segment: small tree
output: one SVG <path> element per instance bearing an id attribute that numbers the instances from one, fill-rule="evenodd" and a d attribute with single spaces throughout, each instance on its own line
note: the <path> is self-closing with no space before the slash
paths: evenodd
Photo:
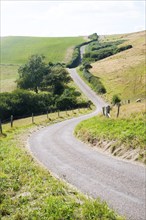
<path id="1" fill-rule="evenodd" d="M 59 66 L 53 66 L 50 70 L 49 68 L 47 74 L 43 77 L 42 86 L 42 88 L 46 88 L 46 91 L 49 87 L 53 93 L 53 94 L 57 94 L 58 95 L 62 94 L 65 88 L 65 86 L 71 79 L 68 73 L 63 67 Z"/>
<path id="2" fill-rule="evenodd" d="M 19 75 L 19 79 L 17 80 L 17 84 L 18 88 L 25 89 L 31 89 L 38 93 L 38 89 L 40 88 L 42 80 L 43 80 L 43 76 L 46 70 L 46 65 L 43 61 L 45 57 L 44 56 L 36 55 L 32 55 L 29 59 L 27 63 L 19 68 L 18 71 Z"/>
<path id="3" fill-rule="evenodd" d="M 113 105 L 115 105 L 121 102 L 121 100 L 118 95 L 113 95 L 112 102 Z"/>
<path id="4" fill-rule="evenodd" d="M 98 33 L 94 33 L 90 35 L 89 36 L 88 38 L 93 40 L 97 40 L 98 42 L 99 36 L 96 34 Z"/>

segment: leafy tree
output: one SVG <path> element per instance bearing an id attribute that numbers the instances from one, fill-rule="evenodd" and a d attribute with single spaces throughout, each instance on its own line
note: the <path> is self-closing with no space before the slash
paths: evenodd
<path id="1" fill-rule="evenodd" d="M 19 68 L 18 71 L 19 75 L 19 79 L 17 81 L 18 88 L 25 89 L 33 89 L 37 94 L 40 87 L 41 83 L 43 79 L 43 76 L 46 71 L 46 65 L 43 61 L 45 57 L 44 56 L 36 55 L 32 55 L 29 59 L 27 63 Z"/>
<path id="2" fill-rule="evenodd" d="M 82 94 L 74 89 L 76 88 L 66 88 L 60 97 L 59 95 L 56 101 L 56 104 L 57 108 L 58 108 L 62 110 L 75 107 L 77 106 L 77 97 L 78 97 Z"/>
<path id="3" fill-rule="evenodd" d="M 17 81 L 18 88 L 24 89 L 28 89 L 33 90 L 38 94 L 38 90 L 46 91 L 50 91 L 54 94 L 62 94 L 65 88 L 65 84 L 69 82 L 70 80 L 68 73 L 63 67 L 60 63 L 54 64 L 50 62 L 49 62 L 47 66 L 43 61 L 44 60 L 44 56 L 36 55 L 32 55 L 26 64 L 22 66 L 20 66 L 19 70 L 18 68 L 19 78 Z"/>
<path id="4" fill-rule="evenodd" d="M 64 90 L 66 85 L 71 79 L 68 73 L 63 67 L 59 65 L 57 65 L 53 66 L 54 67 L 48 69 L 48 71 L 46 75 L 44 75 L 42 83 L 42 90 L 46 90 L 51 89 L 51 90 L 53 94 L 58 94 L 56 95 L 62 94 Z"/>
<path id="5" fill-rule="evenodd" d="M 98 33 L 94 33 L 90 35 L 89 36 L 88 38 L 93 40 L 97 40 L 98 42 L 99 36 L 96 34 Z"/>

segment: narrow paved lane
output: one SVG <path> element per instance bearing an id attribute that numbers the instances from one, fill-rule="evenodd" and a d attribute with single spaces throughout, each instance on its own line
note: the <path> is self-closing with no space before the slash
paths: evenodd
<path id="1" fill-rule="evenodd" d="M 90 114 L 58 123 L 45 128 L 35 133 L 30 137 L 29 142 L 30 149 L 34 155 L 36 157 L 51 171 L 58 176 L 76 187 L 84 193 L 92 196 L 95 198 L 99 197 L 103 200 L 106 200 L 109 206 L 115 210 L 120 214 L 125 215 L 127 219 L 136 220 L 146 220 L 145 211 L 145 170 L 144 166 L 136 165 L 129 162 L 122 161 L 112 157 L 103 154 L 89 147 L 82 143 L 74 137 L 73 132 L 76 125 L 81 121 L 99 113 L 101 109 L 105 105 L 104 101 L 95 94 L 80 78 L 77 74 L 75 69 L 70 69 L 69 72 L 74 80 L 80 88 L 92 101 L 96 106 L 96 111 Z"/>

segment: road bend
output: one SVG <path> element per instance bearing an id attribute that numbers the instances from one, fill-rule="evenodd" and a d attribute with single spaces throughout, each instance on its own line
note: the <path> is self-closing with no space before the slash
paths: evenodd
<path id="1" fill-rule="evenodd" d="M 145 193 L 146 168 L 142 165 L 138 165 L 127 161 L 123 161 L 111 156 L 106 155 L 88 146 L 75 138 L 73 134 L 75 126 L 82 121 L 98 114 L 106 103 L 91 90 L 81 79 L 78 75 L 75 69 L 69 69 L 70 74 L 75 82 L 83 92 L 95 105 L 96 109 L 93 113 L 63 121 L 44 128 L 32 134 L 28 141 L 29 143 L 29 147 L 33 155 L 54 174 L 76 187 L 83 193 L 96 198 L 100 197 L 102 201 L 106 201 L 111 209 L 112 208 L 120 214 L 126 216 L 127 219 L 132 220 L 146 220 L 145 203 L 146 198 Z"/>

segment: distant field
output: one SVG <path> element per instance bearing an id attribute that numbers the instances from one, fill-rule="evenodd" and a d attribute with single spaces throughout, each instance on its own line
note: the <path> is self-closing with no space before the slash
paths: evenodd
<path id="1" fill-rule="evenodd" d="M 145 46 L 145 31 L 141 32 L 123 35 L 116 35 L 104 36 L 101 40 L 105 42 L 117 40 L 121 40 L 125 39 L 126 41 L 122 44 L 119 46 L 125 45 L 132 44 L 133 48 L 126 51 L 121 52 L 115 55 L 94 63 L 92 64 L 93 68 L 91 70 L 92 74 L 93 74 L 99 77 L 106 88 L 107 89 L 107 93 L 106 97 L 109 101 L 110 100 L 114 94 L 118 94 L 122 99 L 132 99 L 143 98 L 145 93 L 145 53 L 146 55 Z"/>
<path id="2" fill-rule="evenodd" d="M 72 50 L 74 46 L 81 43 L 85 41 L 82 37 L 62 37 L 58 38 L 38 37 L 2 37 L 1 40 L 1 63 L 4 64 L 22 64 L 26 62 L 28 58 L 29 57 L 33 54 L 42 54 L 46 57 L 46 61 L 57 62 L 66 62 L 70 60 L 72 54 Z"/>
<path id="3" fill-rule="evenodd" d="M 0 68 L 0 92 L 2 92 L 13 91 L 16 87 L 16 82 L 15 82 L 18 76 L 18 67 L 17 65 L 13 66 L 6 65 L 5 67 L 5 65 L 1 65 Z"/>
<path id="4" fill-rule="evenodd" d="M 46 58 L 46 62 L 67 62 L 71 59 L 74 46 L 81 43 L 85 41 L 86 40 L 82 37 L 70 37 L 58 38 L 36 37 L 2 37 L 1 40 L 1 55 L 0 76 L 1 80 L 0 85 L 0 92 L 12 91 L 16 88 L 16 84 L 15 82 L 17 78 L 18 74 L 18 69 L 19 65 L 24 64 L 32 54 L 43 54 Z"/>

